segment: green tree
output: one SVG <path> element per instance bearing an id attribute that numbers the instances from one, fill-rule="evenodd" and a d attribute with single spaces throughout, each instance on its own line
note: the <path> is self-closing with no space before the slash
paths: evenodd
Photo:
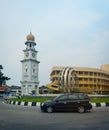
<path id="1" fill-rule="evenodd" d="M 2 64 L 1 66 L 0 64 L 0 86 L 2 86 L 5 82 L 6 84 L 6 80 L 10 80 L 10 78 L 6 76 L 4 76 L 4 75 L 1 71 L 3 68 Z"/>

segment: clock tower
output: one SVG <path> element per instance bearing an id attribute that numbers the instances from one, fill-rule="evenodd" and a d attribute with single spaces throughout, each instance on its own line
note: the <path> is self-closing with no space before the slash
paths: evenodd
<path id="1" fill-rule="evenodd" d="M 38 69 L 39 71 L 38 66 L 40 62 L 37 59 L 37 55 L 38 51 L 35 50 L 36 43 L 35 42 L 35 38 L 32 34 L 31 31 L 29 35 L 27 35 L 27 41 L 25 42 L 26 48 L 27 49 L 23 50 L 24 54 L 24 59 L 21 61 L 22 65 L 22 76 L 21 87 L 22 95 L 31 95 L 33 93 L 38 94 L 38 84 L 39 86 L 38 71 Z"/>

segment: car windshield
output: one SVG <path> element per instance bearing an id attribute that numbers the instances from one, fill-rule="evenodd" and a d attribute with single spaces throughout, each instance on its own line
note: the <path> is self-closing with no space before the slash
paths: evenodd
<path id="1" fill-rule="evenodd" d="M 54 101 L 57 100 L 59 100 L 57 99 L 61 96 L 58 96 L 53 99 Z"/>

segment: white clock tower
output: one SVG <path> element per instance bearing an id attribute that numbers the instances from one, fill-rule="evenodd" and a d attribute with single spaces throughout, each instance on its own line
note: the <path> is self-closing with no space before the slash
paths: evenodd
<path id="1" fill-rule="evenodd" d="M 20 62 L 22 62 L 22 76 L 21 87 L 22 95 L 32 95 L 30 94 L 34 93 L 38 94 L 38 84 L 39 86 L 38 71 L 38 69 L 39 71 L 38 66 L 40 62 L 37 59 L 37 52 L 39 52 L 35 50 L 36 43 L 35 42 L 35 38 L 32 34 L 31 31 L 29 35 L 27 35 L 27 41 L 25 42 L 26 48 L 24 51 L 23 49 L 24 53 L 24 59 Z"/>

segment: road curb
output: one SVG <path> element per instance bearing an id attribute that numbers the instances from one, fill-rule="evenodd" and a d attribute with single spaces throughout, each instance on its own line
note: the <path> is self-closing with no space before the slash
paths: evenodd
<path id="1" fill-rule="evenodd" d="M 40 106 L 41 103 L 39 102 L 28 102 L 14 101 L 9 100 L 5 101 L 5 103 L 15 105 L 28 106 Z M 93 107 L 109 107 L 109 102 L 106 103 L 104 102 L 100 103 L 91 103 Z"/>
<path id="2" fill-rule="evenodd" d="M 15 101 L 8 100 L 6 101 L 5 102 L 5 103 L 15 105 L 28 106 L 40 106 L 40 102 L 27 102 Z"/>
<path id="3" fill-rule="evenodd" d="M 107 102 L 108 103 L 103 102 L 101 103 L 91 103 L 93 107 L 109 107 L 109 103 Z"/>

